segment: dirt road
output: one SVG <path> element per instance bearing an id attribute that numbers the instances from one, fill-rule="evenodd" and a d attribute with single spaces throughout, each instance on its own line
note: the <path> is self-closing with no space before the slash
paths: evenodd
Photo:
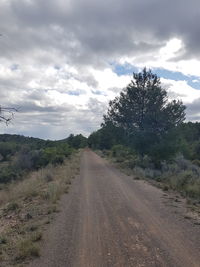
<path id="1" fill-rule="evenodd" d="M 200 226 L 193 224 L 191 220 L 184 219 L 183 215 L 176 206 L 172 207 L 162 191 L 142 181 L 136 181 L 131 178 L 121 173 L 94 153 L 88 150 L 83 153 L 81 165 L 81 173 L 80 177 L 76 178 L 72 186 L 70 194 L 63 197 L 61 211 L 44 239 L 41 258 L 34 261 L 30 266 L 35 267 L 112 267 L 116 266 L 125 267 L 132 266 L 136 267 L 143 266 L 161 266 L 200 267 Z"/>

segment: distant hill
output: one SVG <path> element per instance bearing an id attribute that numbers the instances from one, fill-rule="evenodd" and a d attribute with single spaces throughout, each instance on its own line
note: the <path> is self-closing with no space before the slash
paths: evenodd
<path id="1" fill-rule="evenodd" d="M 0 134 L 0 142 L 9 142 L 13 143 L 22 144 L 22 145 L 26 144 L 40 148 L 42 147 L 53 146 L 56 144 L 67 143 L 72 147 L 77 148 L 83 147 L 87 146 L 87 138 L 82 135 L 83 134 L 76 135 L 70 134 L 69 137 L 65 138 L 65 139 L 53 141 L 51 140 L 45 140 L 38 138 L 30 137 L 26 137 L 22 135 L 10 134 Z"/>

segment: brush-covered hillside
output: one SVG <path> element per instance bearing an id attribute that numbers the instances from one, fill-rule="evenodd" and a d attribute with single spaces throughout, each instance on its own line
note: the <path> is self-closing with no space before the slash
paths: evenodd
<path id="1" fill-rule="evenodd" d="M 70 156 L 74 151 L 87 145 L 87 139 L 80 134 L 75 136 L 71 135 L 67 138 L 59 141 L 43 140 L 38 138 L 28 137 L 17 135 L 2 134 L 0 137 L 0 183 L 6 183 L 10 182 L 14 180 L 21 179 L 28 171 L 35 170 L 42 168 L 49 164 L 57 165 L 63 163 L 65 158 Z"/>

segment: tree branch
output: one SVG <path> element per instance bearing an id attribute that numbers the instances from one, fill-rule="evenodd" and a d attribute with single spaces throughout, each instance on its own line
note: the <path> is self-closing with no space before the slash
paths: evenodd
<path id="1" fill-rule="evenodd" d="M 6 124 L 7 126 L 12 119 L 13 119 L 15 112 L 18 112 L 18 109 L 15 108 L 3 107 L 0 106 L 0 122 L 2 122 Z"/>

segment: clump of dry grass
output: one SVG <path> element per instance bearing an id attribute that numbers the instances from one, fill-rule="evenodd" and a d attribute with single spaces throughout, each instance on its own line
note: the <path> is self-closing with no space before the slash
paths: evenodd
<path id="1" fill-rule="evenodd" d="M 49 201 L 53 203 L 56 203 L 59 199 L 62 193 L 62 188 L 58 182 L 53 182 L 49 184 L 48 183 L 47 189 L 46 187 L 44 192 L 42 192 L 42 196 L 44 199 Z"/>
<path id="2" fill-rule="evenodd" d="M 16 247 L 17 252 L 15 257 L 16 261 L 21 261 L 27 258 L 38 257 L 40 256 L 40 252 L 39 247 L 35 242 L 30 239 L 27 239 L 23 240 L 23 239 L 17 242 Z"/>

